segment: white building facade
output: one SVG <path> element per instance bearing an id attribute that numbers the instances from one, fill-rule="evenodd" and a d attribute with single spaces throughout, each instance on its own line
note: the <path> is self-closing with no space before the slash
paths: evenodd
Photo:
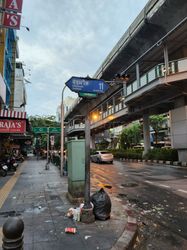
<path id="1" fill-rule="evenodd" d="M 24 73 L 23 64 L 20 62 L 16 62 L 15 78 L 14 95 L 14 110 L 19 111 L 25 111 L 26 99 L 27 99 L 26 95 L 26 91 L 24 79 Z"/>

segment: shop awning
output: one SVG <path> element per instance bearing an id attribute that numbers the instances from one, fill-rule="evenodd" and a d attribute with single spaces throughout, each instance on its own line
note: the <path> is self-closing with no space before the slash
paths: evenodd
<path id="1" fill-rule="evenodd" d="M 22 119 L 26 119 L 27 114 L 25 113 L 27 112 L 20 111 L 10 110 L 6 109 L 4 110 L 0 110 L 0 117 L 3 118 L 11 118 Z"/>

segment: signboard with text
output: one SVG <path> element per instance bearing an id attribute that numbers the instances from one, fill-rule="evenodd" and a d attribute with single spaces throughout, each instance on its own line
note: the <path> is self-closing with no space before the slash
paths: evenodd
<path id="1" fill-rule="evenodd" d="M 59 127 L 50 127 L 49 129 L 49 133 L 55 133 L 53 134 L 57 133 L 61 133 L 61 128 Z"/>
<path id="2" fill-rule="evenodd" d="M 26 131 L 26 120 L 16 120 L 4 119 L 0 119 L 0 133 L 25 133 Z"/>
<path id="3" fill-rule="evenodd" d="M 92 93 L 84 92 L 80 92 L 78 93 L 79 97 L 90 99 L 89 98 L 90 98 L 93 99 L 91 98 L 96 98 L 97 97 L 97 93 Z"/>
<path id="4" fill-rule="evenodd" d="M 22 8 L 23 0 L 5 0 L 4 5 L 4 7 L 7 11 L 8 10 L 21 13 L 22 12 Z"/>
<path id="5" fill-rule="evenodd" d="M 104 93 L 108 90 L 109 86 L 104 80 L 100 79 L 85 78 L 81 77 L 72 77 L 64 84 L 69 87 L 71 91 L 78 93 L 82 92 L 83 93 L 95 93 L 100 94 Z"/>
<path id="6" fill-rule="evenodd" d="M 33 131 L 34 133 L 43 134 L 50 133 L 54 134 L 59 133 L 61 132 L 61 128 L 59 127 L 33 127 Z"/>
<path id="7" fill-rule="evenodd" d="M 48 128 L 46 127 L 34 127 L 33 130 L 34 133 L 42 133 L 40 134 L 45 133 L 43 134 L 48 133 Z"/>
<path id="8" fill-rule="evenodd" d="M 16 14 L 14 13 L 4 12 L 3 14 L 3 18 L 2 23 L 3 27 L 16 29 L 20 29 L 21 15 Z"/>

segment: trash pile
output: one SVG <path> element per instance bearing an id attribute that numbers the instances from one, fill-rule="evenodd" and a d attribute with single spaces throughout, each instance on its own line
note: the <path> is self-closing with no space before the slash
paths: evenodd
<path id="1" fill-rule="evenodd" d="M 91 202 L 92 202 L 94 206 L 93 208 L 93 212 L 95 216 L 96 219 L 104 221 L 110 218 L 111 208 L 111 200 L 109 196 L 102 187 L 100 190 L 94 193 L 91 197 Z"/>
<path id="2" fill-rule="evenodd" d="M 68 216 L 66 217 L 72 218 L 76 221 L 80 221 L 81 214 L 81 210 L 84 205 L 84 203 L 81 203 L 79 207 L 73 208 L 72 207 L 70 208 L 69 209 L 66 215 Z"/>
<path id="3" fill-rule="evenodd" d="M 111 200 L 109 196 L 102 186 L 102 188 L 100 190 L 95 192 L 90 198 L 91 204 L 93 209 L 93 213 L 95 217 L 95 219 L 101 220 L 102 221 L 110 219 L 111 207 Z M 81 221 L 81 215 L 84 204 L 85 203 L 81 203 L 79 207 L 72 208 L 74 207 L 69 208 L 66 215 L 68 218 L 72 218 L 75 221 Z M 67 233 L 71 233 L 75 234 L 76 232 L 76 228 L 66 228 L 65 231 Z M 111 188 L 113 188 L 110 185 L 103 186 L 110 189 Z"/>

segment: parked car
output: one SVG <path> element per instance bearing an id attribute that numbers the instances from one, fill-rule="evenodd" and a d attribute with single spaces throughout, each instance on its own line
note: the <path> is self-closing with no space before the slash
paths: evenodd
<path id="1" fill-rule="evenodd" d="M 113 154 L 109 152 L 105 151 L 97 151 L 92 155 L 91 156 L 91 161 L 93 162 L 100 163 L 104 162 L 108 162 L 112 164 L 113 162 Z"/>

